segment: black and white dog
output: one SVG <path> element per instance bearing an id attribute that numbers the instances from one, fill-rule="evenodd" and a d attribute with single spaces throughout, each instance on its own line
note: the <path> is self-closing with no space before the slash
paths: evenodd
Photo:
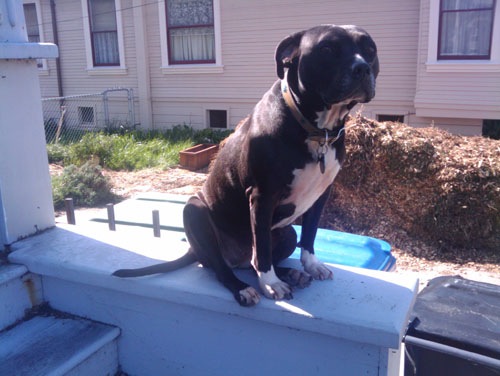
<path id="1" fill-rule="evenodd" d="M 240 305 L 249 306 L 257 303 L 260 297 L 256 289 L 239 280 L 231 268 L 252 266 L 258 276 L 260 288 L 266 297 L 277 300 L 292 298 L 292 287 L 307 287 L 313 279 L 332 279 L 332 271 L 315 257 L 313 246 L 322 209 L 329 196 L 330 188 L 345 156 L 344 135 L 345 117 L 356 104 L 369 102 L 375 96 L 375 82 L 379 69 L 376 45 L 367 32 L 356 26 L 322 25 L 290 35 L 277 46 L 275 55 L 278 80 L 256 105 L 253 111 L 227 140 L 219 152 L 201 192 L 189 199 L 184 210 L 184 226 L 191 250 L 180 259 L 140 269 L 121 269 L 113 274 L 122 277 L 132 277 L 170 271 L 197 261 L 215 271 L 217 277 L 231 292 Z M 291 224 L 302 215 L 302 230 L 300 242 L 303 271 L 278 266 L 279 262 L 291 255 L 297 245 L 297 236 Z"/>

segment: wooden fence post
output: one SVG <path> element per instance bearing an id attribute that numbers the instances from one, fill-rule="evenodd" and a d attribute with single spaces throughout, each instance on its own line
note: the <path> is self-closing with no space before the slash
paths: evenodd
<path id="1" fill-rule="evenodd" d="M 108 218 L 108 222 L 109 230 L 112 231 L 116 231 L 116 226 L 114 208 L 114 204 L 110 203 L 106 205 Z"/>
<path id="2" fill-rule="evenodd" d="M 156 237 L 160 237 L 160 223 L 159 214 L 159 210 L 153 210 L 152 212 L 153 222 L 153 226 L 154 236 Z"/>
<path id="3" fill-rule="evenodd" d="M 67 219 L 67 223 L 73 225 L 75 225 L 76 224 L 74 208 L 74 203 L 72 198 L 66 198 L 65 201 L 65 206 Z"/>

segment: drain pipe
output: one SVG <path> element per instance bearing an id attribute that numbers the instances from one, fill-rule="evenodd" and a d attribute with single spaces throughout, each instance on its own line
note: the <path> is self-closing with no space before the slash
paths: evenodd
<path id="1" fill-rule="evenodd" d="M 50 0 L 50 6 L 52 23 L 53 41 L 55 45 L 59 46 L 58 31 L 56 16 L 56 9 L 55 0 Z M 56 67 L 57 80 L 58 92 L 58 97 L 64 97 L 62 76 L 61 72 L 60 55 L 55 59 Z"/>

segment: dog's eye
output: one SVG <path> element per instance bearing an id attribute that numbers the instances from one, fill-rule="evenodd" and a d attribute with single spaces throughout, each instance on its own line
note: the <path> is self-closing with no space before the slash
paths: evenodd
<path id="1" fill-rule="evenodd" d="M 365 39 L 362 43 L 362 50 L 364 58 L 368 61 L 371 61 L 376 57 L 377 53 L 377 49 L 375 45 L 366 40 Z"/>
<path id="2" fill-rule="evenodd" d="M 332 48 L 328 46 L 324 46 L 322 47 L 321 48 L 321 53 L 326 55 L 328 54 L 332 54 L 333 52 Z"/>
<path id="3" fill-rule="evenodd" d="M 332 58 L 333 57 L 338 57 L 340 53 L 339 49 L 336 48 L 332 46 L 324 45 L 326 46 L 322 46 L 320 50 L 322 55 L 326 57 Z"/>
<path id="4" fill-rule="evenodd" d="M 364 49 L 364 54 L 367 60 L 371 60 L 370 61 L 374 59 L 376 54 L 376 50 L 374 47 L 370 46 Z"/>

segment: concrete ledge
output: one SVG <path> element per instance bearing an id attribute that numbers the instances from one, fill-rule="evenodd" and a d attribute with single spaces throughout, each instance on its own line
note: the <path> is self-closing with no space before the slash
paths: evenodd
<path id="1" fill-rule="evenodd" d="M 14 252 L 9 255 L 10 261 L 26 265 L 30 271 L 41 275 L 154 299 L 242 317 L 357 342 L 362 338 L 364 343 L 398 350 L 407 323 L 408 313 L 415 299 L 418 280 L 389 273 L 331 265 L 335 274 L 334 281 L 314 282 L 310 288 L 296 291 L 292 301 L 276 302 L 263 298 L 260 304 L 253 308 L 242 308 L 235 303 L 230 293 L 217 282 L 210 271 L 194 265 L 165 275 L 158 275 L 133 279 L 120 279 L 110 275 L 115 269 L 127 267 L 140 267 L 175 258 L 187 250 L 187 244 L 179 239 L 152 238 L 146 239 L 137 237 L 132 234 L 115 233 L 106 231 L 96 232 L 89 226 L 60 226 L 41 234 L 14 244 Z M 240 277 L 255 286 L 257 282 L 250 271 L 239 271 Z M 288 260 L 289 265 L 301 267 L 296 260 Z"/>
<path id="2" fill-rule="evenodd" d="M 4 42 L 0 44 L 0 59 L 26 59 L 49 58 L 58 58 L 58 48 L 55 44 L 49 43 L 36 43 L 18 42 L 16 43 L 12 42 L 8 43 Z"/>

